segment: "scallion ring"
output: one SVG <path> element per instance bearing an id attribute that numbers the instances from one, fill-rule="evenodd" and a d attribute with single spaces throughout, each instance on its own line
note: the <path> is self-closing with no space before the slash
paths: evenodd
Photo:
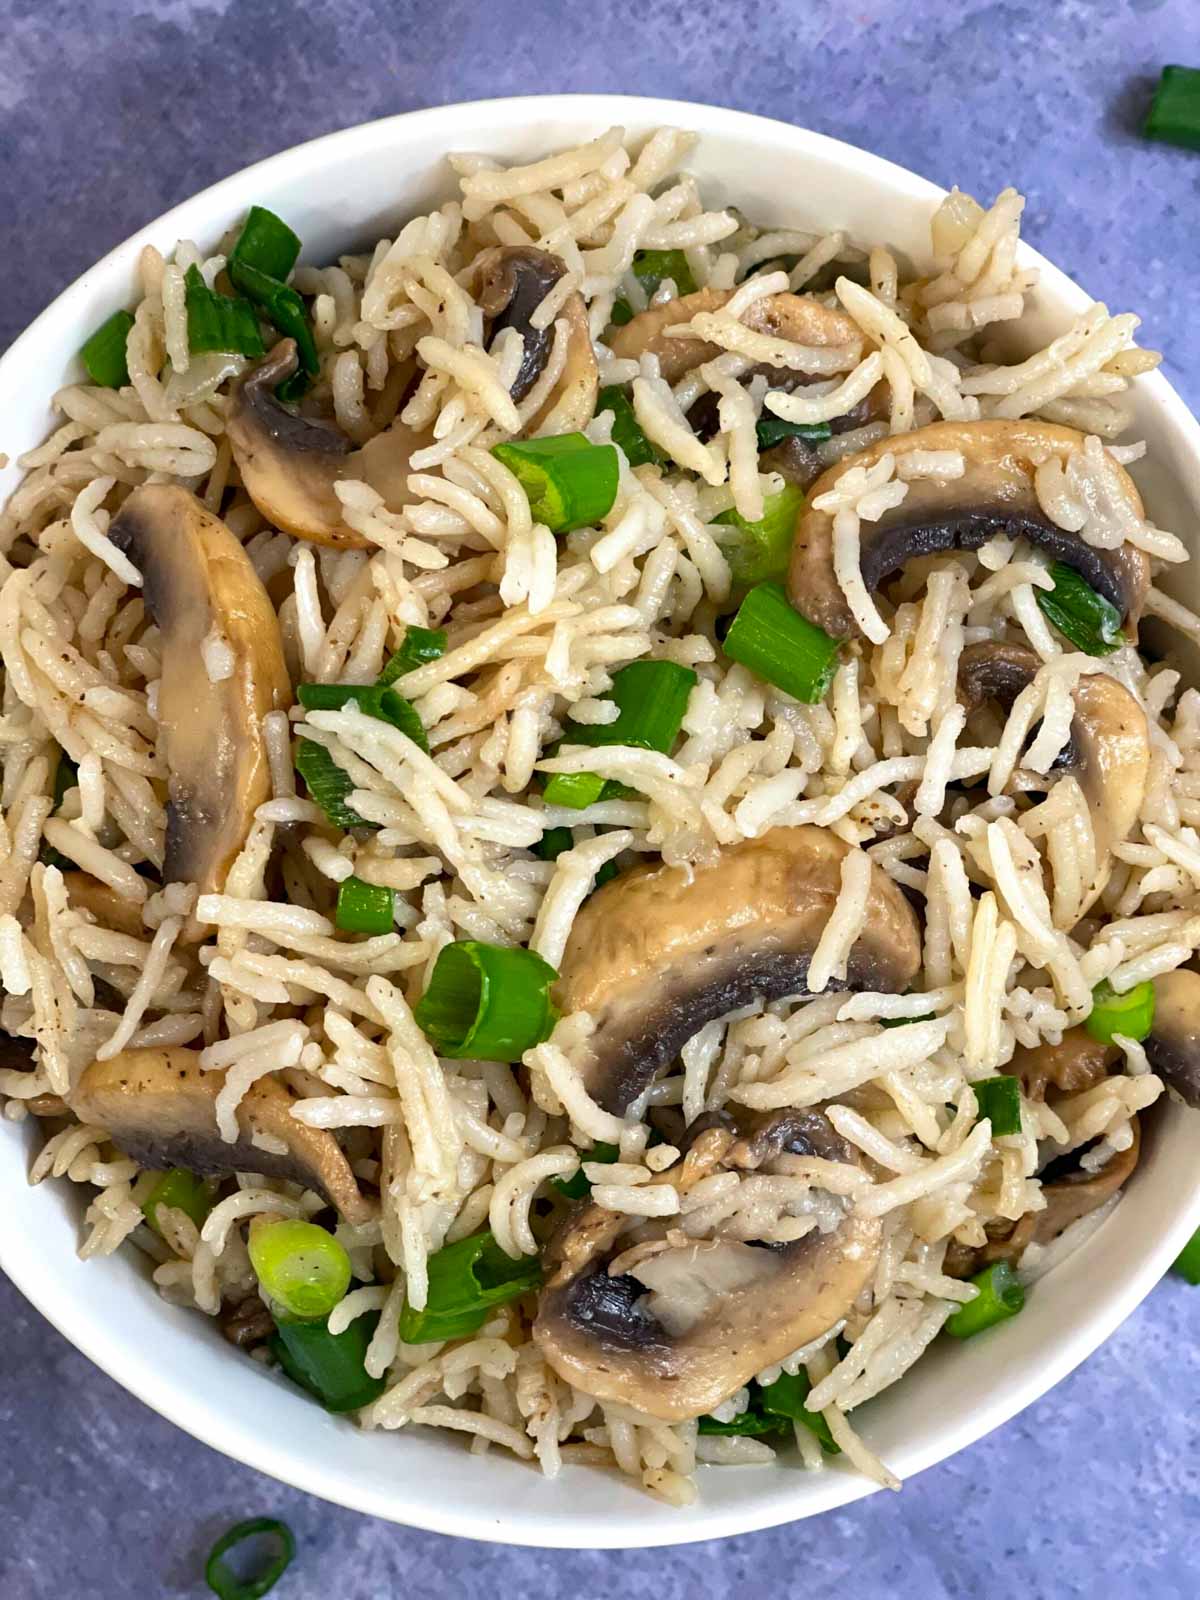
<path id="1" fill-rule="evenodd" d="M 262 1517 L 238 1522 L 218 1539 L 211 1549 L 205 1564 L 205 1579 L 211 1591 L 222 1600 L 260 1600 L 272 1589 L 294 1558 L 295 1552 L 294 1536 L 287 1524 L 276 1518 Z M 273 1540 L 279 1546 L 276 1552 L 257 1575 L 247 1578 L 239 1577 L 225 1559 L 228 1553 L 243 1542 L 264 1537 Z"/>
<path id="2" fill-rule="evenodd" d="M 550 1035 L 558 1016 L 549 994 L 558 972 L 532 951 L 469 940 L 449 944 L 439 953 L 428 987 L 413 1012 L 416 1021 L 441 1057 L 515 1062 Z"/>
<path id="3" fill-rule="evenodd" d="M 827 693 L 837 667 L 839 642 L 795 611 L 779 583 L 760 583 L 748 592 L 725 636 L 724 653 L 762 678 L 805 703 L 819 703 Z"/>
<path id="4" fill-rule="evenodd" d="M 580 432 L 544 438 L 512 441 L 494 445 L 491 453 L 517 477 L 529 500 L 532 517 L 557 535 L 596 524 L 609 512 L 616 497 L 619 478 L 618 454 L 612 445 L 594 445 Z"/>

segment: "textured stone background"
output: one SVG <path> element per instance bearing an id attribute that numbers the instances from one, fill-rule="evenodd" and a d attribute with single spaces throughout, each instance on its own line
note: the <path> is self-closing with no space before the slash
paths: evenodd
<path id="1" fill-rule="evenodd" d="M 575 0 L 447 0 L 435 5 L 334 0 L 0 0 L 0 226 L 4 227 L 0 348 L 92 260 L 163 209 L 249 162 L 316 134 L 396 111 L 492 94 L 572 89 L 656 93 L 728 104 L 821 129 L 988 199 L 1008 180 L 1028 194 L 1027 235 L 1099 298 L 1145 315 L 1144 342 L 1168 349 L 1167 372 L 1193 404 L 1200 402 L 1200 155 L 1145 144 L 1135 130 L 1162 63 L 1200 63 L 1200 6 L 1192 0 L 763 0 L 743 6 L 656 0 L 582 6 Z M 297 1530 L 299 1559 L 277 1592 L 283 1600 L 372 1600 L 398 1592 L 423 1600 L 485 1595 L 676 1600 L 694 1596 L 954 1600 L 984 1597 L 1192 1600 L 1200 1590 L 1199 1293 L 1169 1280 L 1084 1368 L 999 1433 L 907 1486 L 807 1524 L 672 1553 L 551 1553 L 468 1544 L 377 1523 L 285 1489 L 197 1445 L 107 1381 L 0 1281 L 0 1594 L 7 1600 L 119 1600 L 202 1595 L 202 1552 L 227 1524 L 246 1515 L 277 1513 Z"/>

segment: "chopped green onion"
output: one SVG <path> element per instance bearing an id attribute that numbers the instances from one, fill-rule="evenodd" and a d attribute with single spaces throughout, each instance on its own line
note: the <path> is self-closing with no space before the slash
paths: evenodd
<path id="1" fill-rule="evenodd" d="M 300 240 L 290 227 L 268 209 L 256 205 L 250 207 L 244 224 L 230 255 L 230 263 L 237 261 L 285 284 L 300 253 Z"/>
<path id="2" fill-rule="evenodd" d="M 612 798 L 604 793 L 608 788 L 608 782 L 594 773 L 584 772 L 572 774 L 554 774 L 550 776 L 543 791 L 544 804 L 582 810 L 603 798 Z"/>
<path id="3" fill-rule="evenodd" d="M 365 1355 L 380 1318 L 378 1311 L 355 1318 L 342 1333 L 331 1334 L 324 1321 L 291 1320 L 274 1313 L 277 1331 L 268 1346 L 284 1373 L 295 1383 L 315 1396 L 329 1412 L 340 1413 L 359 1409 L 379 1396 L 386 1386 L 385 1378 L 372 1378 L 365 1369 Z"/>
<path id="4" fill-rule="evenodd" d="M 780 491 L 765 498 L 763 518 L 749 522 L 732 508 L 720 514 L 715 521 L 738 531 L 731 537 L 719 539 L 723 554 L 729 562 L 735 584 L 746 588 L 764 581 L 781 579 L 787 571 L 797 518 L 804 503 L 804 493 L 797 485 L 786 483 Z"/>
<path id="5" fill-rule="evenodd" d="M 184 1169 L 176 1168 L 163 1173 L 147 1194 L 141 1205 L 142 1212 L 154 1232 L 162 1233 L 156 1213 L 159 1206 L 182 1210 L 199 1229 L 202 1225 L 213 1205 L 207 1186 L 197 1175 Z"/>
<path id="6" fill-rule="evenodd" d="M 324 812 L 331 824 L 342 829 L 380 826 L 365 821 L 344 802 L 356 785 L 348 773 L 335 762 L 327 749 L 311 740 L 301 738 L 296 742 L 295 765 L 305 783 L 311 798 Z"/>
<path id="7" fill-rule="evenodd" d="M 826 695 L 837 667 L 839 643 L 794 610 L 778 583 L 760 583 L 750 590 L 738 610 L 723 642 L 727 656 L 801 701 L 816 704 Z"/>
<path id="8" fill-rule="evenodd" d="M 619 480 L 618 454 L 612 445 L 593 445 L 583 433 L 576 432 L 545 438 L 511 441 L 493 446 L 491 453 L 514 473 L 527 495 L 533 518 L 557 535 L 595 524 L 613 507 Z"/>
<path id="9" fill-rule="evenodd" d="M 928 1013 L 919 1015 L 920 1016 L 880 1018 L 880 1026 L 884 1028 L 892 1028 L 910 1025 L 914 1023 L 934 1020 L 935 1013 Z"/>
<path id="10" fill-rule="evenodd" d="M 961 1339 L 972 1337 L 990 1327 L 1019 1313 L 1025 1304 L 1025 1291 L 1009 1262 L 1000 1261 L 991 1265 L 970 1280 L 979 1290 L 978 1296 L 958 1309 L 946 1323 L 946 1331 L 954 1337 Z"/>
<path id="11" fill-rule="evenodd" d="M 1114 1035 L 1119 1034 L 1137 1041 L 1145 1039 L 1151 1033 L 1155 1011 L 1155 991 L 1152 981 L 1141 982 L 1126 992 L 1118 994 L 1106 979 L 1094 988 L 1092 1010 L 1084 1024 L 1087 1033 L 1103 1045 L 1112 1043 Z"/>
<path id="12" fill-rule="evenodd" d="M 432 630 L 410 625 L 399 648 L 390 657 L 377 681 L 378 686 L 389 686 L 402 676 L 422 665 L 439 658 L 446 652 L 447 636 L 445 630 Z"/>
<path id="13" fill-rule="evenodd" d="M 351 874 L 339 884 L 335 913 L 335 925 L 343 931 L 374 935 L 391 933 L 394 926 L 395 890 L 384 886 L 369 883 Z"/>
<path id="14" fill-rule="evenodd" d="M 235 287 L 258 307 L 263 315 L 279 332 L 295 341 L 302 375 L 309 379 L 319 372 L 319 360 L 313 335 L 303 301 L 297 291 L 245 261 L 230 257 L 229 274 Z M 304 386 L 296 383 L 299 373 L 280 387 L 280 392 L 287 391 L 283 398 L 296 399 Z"/>
<path id="15" fill-rule="evenodd" d="M 558 1178 L 551 1180 L 551 1186 L 557 1190 L 565 1197 L 572 1200 L 582 1199 L 591 1192 L 591 1182 L 584 1174 L 582 1166 L 583 1161 L 611 1164 L 620 1160 L 619 1146 L 604 1142 L 598 1142 L 589 1149 L 581 1153 L 581 1165 L 570 1178 Z"/>
<path id="16" fill-rule="evenodd" d="M 693 670 L 668 661 L 634 661 L 612 673 L 612 686 L 605 697 L 618 705 L 618 717 L 608 724 L 579 724 L 570 722 L 564 732 L 564 743 L 594 747 L 622 745 L 668 753 L 679 731 L 692 689 L 698 680 Z M 615 798 L 635 792 L 590 772 L 552 775 L 542 794 L 546 804 L 581 809 L 603 798 Z"/>
<path id="17" fill-rule="evenodd" d="M 351 1280 L 351 1264 L 344 1246 L 328 1231 L 309 1221 L 290 1218 L 258 1223 L 250 1229 L 248 1248 L 250 1260 L 265 1296 L 291 1318 L 306 1320 L 325 1319 L 346 1294 Z"/>
<path id="18" fill-rule="evenodd" d="M 682 297 L 696 292 L 697 286 L 684 252 L 678 249 L 668 250 L 654 250 L 646 249 L 636 251 L 633 258 L 632 271 L 644 288 L 648 298 L 652 297 L 665 279 L 672 279 L 678 295 Z"/>
<path id="19" fill-rule="evenodd" d="M 759 450 L 770 449 L 788 438 L 795 437 L 811 443 L 823 442 L 831 438 L 832 430 L 829 422 L 809 424 L 791 422 L 764 412 L 755 426 Z"/>
<path id="20" fill-rule="evenodd" d="M 117 389 L 129 383 L 126 349 L 128 335 L 134 325 L 134 316 L 126 310 L 119 310 L 111 315 L 81 346 L 80 355 L 86 370 L 93 383 L 108 388 Z"/>
<path id="21" fill-rule="evenodd" d="M 1200 1231 L 1196 1232 L 1174 1263 L 1174 1270 L 1184 1277 L 1186 1281 L 1194 1286 L 1200 1286 Z"/>
<path id="22" fill-rule="evenodd" d="M 571 829 L 566 827 L 559 827 L 546 830 L 534 847 L 534 852 L 541 860 L 554 861 L 559 855 L 573 847 L 573 834 Z"/>
<path id="23" fill-rule="evenodd" d="M 977 1121 L 989 1118 L 993 1137 L 1016 1134 L 1021 1131 L 1020 1082 L 1015 1076 L 997 1075 L 971 1084 L 978 1102 Z"/>
<path id="24" fill-rule="evenodd" d="M 632 308 L 624 298 L 618 298 L 614 303 L 609 323 L 614 326 L 623 326 L 630 322 L 634 314 Z"/>
<path id="25" fill-rule="evenodd" d="M 212 352 L 227 352 L 250 357 L 262 356 L 264 349 L 256 312 L 247 300 L 228 297 L 209 289 L 197 267 L 192 265 L 184 277 L 189 351 L 193 354 Z"/>
<path id="26" fill-rule="evenodd" d="M 439 954 L 426 991 L 414 1010 L 414 1018 L 442 1057 L 518 1062 L 525 1052 L 548 1038 L 559 1015 L 550 998 L 550 990 L 558 975 L 555 969 L 530 950 L 467 940 L 446 945 Z"/>
<path id="27" fill-rule="evenodd" d="M 274 1518 L 260 1517 L 236 1523 L 211 1548 L 205 1566 L 205 1580 L 211 1591 L 221 1600 L 261 1600 L 274 1586 L 292 1561 L 295 1553 L 295 1538 L 286 1523 Z M 277 1551 L 254 1577 L 240 1578 L 225 1560 L 226 1554 L 244 1541 L 263 1537 L 270 1539 L 278 1545 Z"/>
<path id="28" fill-rule="evenodd" d="M 602 887 L 618 875 L 620 871 L 616 861 L 610 859 L 597 870 L 594 881 L 594 890 Z"/>
<path id="29" fill-rule="evenodd" d="M 617 384 L 600 389 L 595 412 L 612 411 L 614 418 L 611 434 L 612 442 L 621 447 L 631 468 L 646 464 L 661 464 L 665 459 L 664 454 L 648 439 L 637 420 L 629 393 Z"/>
<path id="30" fill-rule="evenodd" d="M 1051 590 L 1035 589 L 1037 604 L 1049 621 L 1078 649 L 1092 656 L 1103 656 L 1111 653 L 1124 643 L 1121 613 L 1111 602 L 1097 592 L 1072 568 L 1061 562 L 1053 562 L 1049 570 L 1055 584 Z"/>
<path id="31" fill-rule="evenodd" d="M 440 1249 L 428 1258 L 428 1288 L 425 1308 L 418 1310 L 406 1302 L 400 1316 L 400 1338 L 409 1344 L 445 1341 L 469 1336 L 483 1324 L 491 1310 L 539 1287 L 542 1280 L 537 1257 L 522 1257 L 514 1261 L 503 1252 L 488 1229 Z"/>
<path id="32" fill-rule="evenodd" d="M 389 723 L 397 728 L 427 753 L 428 743 L 425 730 L 417 713 L 409 702 L 390 687 L 379 685 L 356 685 L 301 683 L 297 688 L 297 697 L 306 710 L 339 710 L 352 700 L 367 715 Z"/>
<path id="33" fill-rule="evenodd" d="M 1164 68 L 1142 130 L 1146 137 L 1192 149 L 1200 149 L 1200 70 L 1169 64 Z"/>
<path id="34" fill-rule="evenodd" d="M 748 1408 L 729 1422 L 721 1422 L 710 1415 L 699 1418 L 700 1434 L 734 1437 L 771 1435 L 787 1431 L 789 1422 L 800 1422 L 816 1436 L 825 1452 L 832 1455 L 841 1453 L 823 1415 L 807 1409 L 805 1403 L 811 1387 L 806 1374 L 801 1372 L 794 1376 L 783 1374 L 770 1385 L 752 1384 Z"/>

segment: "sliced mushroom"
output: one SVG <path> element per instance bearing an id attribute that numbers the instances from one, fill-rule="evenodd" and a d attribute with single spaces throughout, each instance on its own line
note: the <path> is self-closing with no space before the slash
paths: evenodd
<path id="1" fill-rule="evenodd" d="M 478 303 L 490 319 L 489 344 L 507 327 L 520 332 L 524 342 L 522 362 L 511 390 L 513 401 L 522 401 L 542 374 L 553 346 L 555 327 L 534 328 L 529 319 L 567 269 L 560 257 L 531 246 L 504 246 L 487 253 L 478 261 Z M 547 400 L 526 423 L 526 433 L 558 434 L 582 430 L 594 414 L 599 385 L 598 369 L 583 298 L 578 292 L 570 294 L 556 316 L 568 322 L 567 364 Z"/>
<path id="2" fill-rule="evenodd" d="M 1140 1153 L 1140 1127 L 1138 1117 L 1131 1117 L 1132 1141 L 1127 1150 L 1115 1152 L 1095 1173 L 1078 1166 L 1079 1151 L 1061 1159 L 1065 1169 L 1055 1173 L 1059 1161 L 1048 1168 L 1042 1191 L 1046 1204 L 1043 1210 L 1027 1213 L 1005 1232 L 990 1236 L 986 1245 L 974 1248 L 953 1244 L 945 1257 L 945 1271 L 957 1277 L 968 1277 L 997 1261 L 1017 1262 L 1030 1244 L 1049 1245 L 1070 1226 L 1104 1205 L 1126 1183 L 1136 1167 Z"/>
<path id="3" fill-rule="evenodd" d="M 658 356 L 662 378 L 673 384 L 693 368 L 722 354 L 721 347 L 702 339 L 669 335 L 666 330 L 701 314 L 720 310 L 736 291 L 705 288 L 640 312 L 623 326 L 609 332 L 609 348 L 621 359 L 639 359 L 644 353 Z M 784 292 L 755 300 L 740 318 L 747 328 L 809 346 L 860 345 L 862 333 L 848 316 L 813 297 Z M 763 368 L 770 375 L 782 377 L 781 369 Z"/>
<path id="4" fill-rule="evenodd" d="M 81 871 L 67 871 L 63 875 L 71 906 L 88 912 L 103 926 L 134 937 L 142 937 L 146 932 L 140 905 L 125 898 L 114 888 Z"/>
<path id="5" fill-rule="evenodd" d="M 627 1271 L 609 1272 L 626 1218 L 591 1203 L 572 1214 L 544 1257 L 546 1277 L 532 1334 L 552 1368 L 577 1390 L 673 1422 L 708 1413 L 765 1367 L 827 1331 L 846 1314 L 877 1268 L 882 1223 L 847 1208 L 840 1223 L 828 1232 L 815 1230 L 787 1244 L 760 1245 L 733 1238 L 687 1239 L 667 1219 L 648 1228 L 662 1248 L 638 1253 Z M 675 1184 L 683 1193 L 703 1177 L 723 1171 L 784 1169 L 794 1155 L 858 1166 L 859 1154 L 836 1134 L 822 1113 L 783 1111 L 748 1124 L 744 1130 L 713 1126 L 700 1134 L 680 1166 L 668 1170 L 655 1181 Z"/>
<path id="6" fill-rule="evenodd" d="M 633 868 L 593 895 L 576 918 L 560 970 L 557 999 L 563 1011 L 589 1010 L 595 1022 L 585 1074 L 590 1093 L 610 1111 L 620 1114 L 643 1092 L 655 1075 L 705 1023 L 760 998 L 772 1000 L 804 992 L 811 957 L 839 894 L 841 863 L 853 847 L 820 827 L 777 828 L 724 850 L 713 864 L 689 871 L 664 866 Z M 920 941 L 916 918 L 902 893 L 878 867 L 873 867 L 866 927 L 849 957 L 845 986 L 899 992 L 912 980 L 920 961 Z"/>
<path id="7" fill-rule="evenodd" d="M 1051 767 L 1053 776 L 1074 775 L 1089 806 L 1098 859 L 1097 873 L 1079 905 L 1080 916 L 1102 890 L 1110 872 L 1109 851 L 1128 836 L 1140 813 L 1148 779 L 1150 751 L 1148 724 L 1143 709 L 1124 686 L 1102 672 L 1080 677 L 1074 692 L 1075 709 L 1069 740 Z M 964 649 L 959 662 L 959 683 L 968 709 L 975 709 L 985 698 L 996 698 L 1007 710 L 1042 664 L 1033 651 L 1016 643 L 984 642 Z"/>
<path id="8" fill-rule="evenodd" d="M 202 893 L 221 889 L 231 863 L 245 841 L 256 807 L 270 796 L 270 778 L 261 721 L 266 713 L 289 706 L 291 693 L 276 613 L 247 555 L 226 526 L 183 488 L 149 484 L 133 490 L 112 523 L 109 536 L 143 575 L 145 605 L 162 635 L 162 661 L 156 713 L 165 745 L 169 784 L 164 881 L 197 882 Z M 203 653 L 206 640 L 224 640 L 233 667 L 229 675 L 213 681 Z M 187 936 L 197 938 L 200 930 L 192 923 Z"/>
<path id="9" fill-rule="evenodd" d="M 366 548 L 370 541 L 346 525 L 334 484 L 348 479 L 365 481 L 380 494 L 389 510 L 398 511 L 413 498 L 407 487 L 412 453 L 430 443 L 429 437 L 412 429 L 398 419 L 358 449 L 335 425 L 289 411 L 276 397 L 275 387 L 297 370 L 295 341 L 283 340 L 234 384 L 226 430 L 242 482 L 258 510 L 269 522 L 291 535 L 342 548 Z"/>
<path id="10" fill-rule="evenodd" d="M 1200 973 L 1187 969 L 1178 969 L 1155 979 L 1155 1012 L 1151 1035 L 1144 1042 L 1147 1057 L 1154 1070 L 1189 1106 L 1200 1107 Z"/>
<path id="11" fill-rule="evenodd" d="M 308 1128 L 290 1115 L 295 1099 L 285 1086 L 270 1076 L 253 1082 L 238 1106 L 239 1139 L 231 1145 L 219 1136 L 215 1103 L 225 1078 L 224 1072 L 200 1070 L 198 1052 L 184 1048 L 152 1049 L 130 1049 L 105 1060 L 94 1060 L 84 1071 L 68 1102 L 80 1121 L 104 1128 L 121 1150 L 151 1170 L 181 1167 L 200 1175 L 227 1175 L 244 1171 L 297 1182 L 320 1193 L 353 1225 L 366 1221 L 372 1213 L 337 1142 L 328 1131 Z"/>
<path id="12" fill-rule="evenodd" d="M 1044 1100 L 1050 1087 L 1064 1094 L 1079 1093 L 1100 1083 L 1120 1057 L 1120 1048 L 1096 1040 L 1081 1026 L 1066 1031 L 1058 1045 L 1043 1042 L 1034 1047 L 1018 1047 L 1012 1058 L 1012 1073 L 1021 1079 L 1024 1092 L 1032 1100 Z"/>
<path id="13" fill-rule="evenodd" d="M 1062 460 L 1083 443 L 1083 435 L 1067 427 L 1032 421 L 941 422 L 881 441 L 837 463 L 813 484 L 809 505 L 798 517 L 788 586 L 795 609 L 834 637 L 844 637 L 858 630 L 833 569 L 833 516 L 812 508 L 811 501 L 831 489 L 848 470 L 873 466 L 886 452 L 901 456 L 913 451 L 953 451 L 963 454 L 967 470 L 957 479 L 920 479 L 910 483 L 904 501 L 876 521 L 862 525 L 860 564 L 867 590 L 875 591 L 911 559 L 956 548 L 974 550 L 998 535 L 1022 537 L 1075 570 L 1136 627 L 1150 580 L 1147 555 L 1127 543 L 1114 550 L 1099 549 L 1053 523 L 1040 508 L 1033 484 L 1036 463 L 1055 454 Z M 1136 487 L 1121 467 L 1114 468 L 1130 506 L 1140 515 L 1143 508 Z"/>

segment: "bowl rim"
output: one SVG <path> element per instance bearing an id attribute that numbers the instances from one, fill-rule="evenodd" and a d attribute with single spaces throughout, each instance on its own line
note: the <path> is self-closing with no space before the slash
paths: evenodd
<path id="1" fill-rule="evenodd" d="M 360 1513 L 446 1535 L 539 1548 L 628 1549 L 676 1545 L 751 1533 L 846 1505 L 878 1491 L 876 1483 L 844 1472 L 827 1471 L 821 1488 L 809 1481 L 807 1505 L 797 1514 L 771 1500 L 758 1507 L 710 1505 L 702 1522 L 684 1518 L 665 1506 L 654 1518 L 632 1518 L 618 1512 L 581 1542 L 569 1518 L 549 1519 L 520 1511 L 512 1530 L 467 1506 L 414 1500 L 401 1480 L 371 1486 L 254 1431 L 251 1418 L 228 1415 L 147 1361 L 131 1361 L 105 1323 L 73 1324 L 62 1274 L 45 1274 L 35 1251 L 0 1228 L 0 1266 L 26 1299 L 78 1350 L 131 1394 L 208 1446 L 286 1484 Z M 652 96 L 579 93 L 484 98 L 398 113 L 315 137 L 230 173 L 141 226 L 66 286 L 0 357 L 0 383 L 21 365 L 62 315 L 91 293 L 94 283 L 132 267 L 142 246 L 171 233 L 184 212 L 196 205 L 240 207 L 254 175 L 318 176 L 330 157 L 361 146 L 364 154 L 413 136 L 442 134 L 446 151 L 470 144 L 471 126 L 485 119 L 512 129 L 532 119 L 611 125 L 625 121 L 695 127 L 702 137 L 768 139 L 801 155 L 822 154 L 867 173 L 908 199 L 936 205 L 948 191 L 897 163 L 839 139 L 766 116 L 699 102 Z M 1200 1223 L 1200 1184 L 1190 1200 L 1158 1235 L 1110 1302 L 1080 1323 L 1051 1358 L 998 1385 L 973 1410 L 943 1424 L 930 1442 L 907 1453 L 902 1463 L 904 1479 L 950 1458 L 1029 1406 L 1096 1350 L 1146 1297 Z M 1157 370 L 1136 380 L 1143 393 L 1186 436 L 1200 463 L 1200 427 L 1175 389 Z M 1022 244 L 1021 255 L 1063 304 L 1081 311 L 1093 298 L 1032 247 Z"/>

